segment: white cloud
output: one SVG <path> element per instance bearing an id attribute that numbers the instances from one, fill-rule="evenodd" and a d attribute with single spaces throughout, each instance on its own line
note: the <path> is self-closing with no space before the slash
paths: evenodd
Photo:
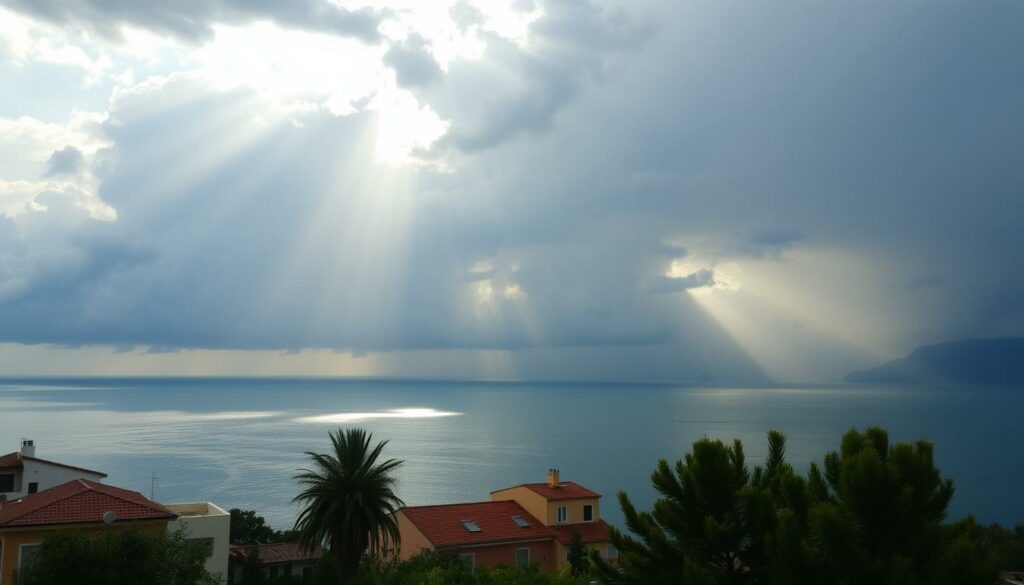
<path id="1" fill-rule="evenodd" d="M 8 9 L 0 7 L 0 55 L 4 55 L 17 65 L 23 68 L 32 62 L 78 67 L 85 71 L 84 83 L 88 85 L 95 84 L 112 70 L 112 62 L 110 56 L 86 37 L 72 38 L 59 27 L 39 22 L 22 16 Z"/>

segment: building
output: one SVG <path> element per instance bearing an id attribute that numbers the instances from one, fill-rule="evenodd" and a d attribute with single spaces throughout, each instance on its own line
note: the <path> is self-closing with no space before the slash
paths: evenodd
<path id="1" fill-rule="evenodd" d="M 29 497 L 72 484 L 77 480 L 84 480 L 87 485 L 98 485 L 108 475 L 101 472 L 42 459 L 35 457 L 35 445 L 32 439 L 23 439 L 19 451 L 0 456 L 0 506 L 5 502 L 21 503 L 29 501 Z M 230 531 L 230 514 L 212 503 L 175 504 L 164 506 L 143 498 L 148 502 L 172 513 L 175 519 L 165 523 L 169 532 L 185 528 L 185 537 L 208 551 L 206 567 L 210 573 L 220 575 L 224 580 L 227 574 Z M 18 556 L 4 565 L 3 557 L 9 553 L 0 551 L 0 567 L 15 568 L 21 564 Z M 79 527 L 77 522 L 66 522 L 60 517 L 61 511 L 54 519 L 54 527 L 71 526 Z M 124 492 L 142 496 L 134 492 L 112 488 Z M 0 585 L 7 585 L 0 576 Z M 118 523 L 123 524 L 125 520 L 119 517 Z M 9 506 L 8 511 L 16 509 Z"/>
<path id="2" fill-rule="evenodd" d="M 101 472 L 42 459 L 35 457 L 35 449 L 34 440 L 23 438 L 20 450 L 0 456 L 0 501 L 15 499 L 60 485 L 75 479 L 85 479 L 95 482 L 100 482 L 108 476 Z"/>
<path id="3" fill-rule="evenodd" d="M 231 559 L 231 570 L 229 582 L 233 584 L 243 582 L 246 570 L 260 570 L 266 578 L 272 579 L 288 576 L 300 578 L 302 583 L 311 583 L 316 565 L 324 554 L 324 550 L 317 546 L 312 550 L 307 550 L 294 543 L 278 543 L 278 544 L 232 545 L 230 553 Z M 253 559 L 255 567 L 247 566 L 247 559 Z"/>
<path id="4" fill-rule="evenodd" d="M 15 585 L 18 571 L 37 552 L 42 540 L 56 529 L 72 529 L 80 531 L 104 531 L 129 526 L 141 530 L 166 531 L 169 524 L 178 517 L 174 512 L 138 493 L 84 479 L 75 479 L 64 484 L 16 499 L 0 503 L 0 585 Z"/>
<path id="5" fill-rule="evenodd" d="M 164 506 L 179 517 L 168 524 L 168 531 L 184 530 L 186 541 L 203 548 L 207 556 L 205 567 L 209 573 L 220 576 L 223 583 L 228 576 L 230 537 L 230 514 L 215 504 L 207 502 L 198 503 L 168 504 Z"/>
<path id="6" fill-rule="evenodd" d="M 572 482 L 561 480 L 558 470 L 550 469 L 546 482 L 523 484 L 491 492 L 491 501 L 471 503 L 406 507 L 395 513 L 401 537 L 398 558 L 407 559 L 425 550 L 450 550 L 456 552 L 470 566 L 526 566 L 536 563 L 541 570 L 554 571 L 567 566 L 569 544 L 575 533 L 579 532 L 586 547 L 613 563 L 618 559 L 617 551 L 608 544 L 608 526 L 600 517 L 600 494 Z"/>

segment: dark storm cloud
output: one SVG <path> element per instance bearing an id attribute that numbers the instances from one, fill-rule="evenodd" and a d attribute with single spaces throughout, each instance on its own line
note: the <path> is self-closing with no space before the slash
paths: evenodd
<path id="1" fill-rule="evenodd" d="M 455 159 L 449 172 L 404 169 L 409 181 L 381 181 L 365 136 L 374 134 L 373 115 L 306 114 L 301 130 L 285 123 L 260 130 L 241 148 L 216 147 L 260 116 L 247 92 L 218 92 L 183 78 L 114 101 L 107 129 L 114 146 L 99 155 L 100 195 L 119 212 L 113 224 L 73 216 L 25 231 L 25 218 L 0 220 L 0 333 L 4 340 L 176 347 L 390 349 L 563 347 L 580 364 L 623 346 L 630 362 L 671 372 L 676 356 L 700 356 L 688 368 L 714 363 L 756 369 L 723 328 L 688 295 L 672 294 L 731 274 L 744 286 L 729 303 L 747 299 L 759 315 L 758 290 L 725 267 L 731 261 L 752 263 L 785 291 L 840 305 L 834 316 L 881 321 L 880 329 L 902 348 L 957 337 L 1024 334 L 1024 233 L 1020 228 L 1024 141 L 1024 59 L 1020 59 L 1021 4 L 1000 2 L 971 10 L 931 2 L 757 5 L 662 3 L 650 9 L 659 28 L 644 27 L 647 12 L 627 17 L 583 3 L 543 3 L 544 14 L 525 49 L 493 37 L 480 61 L 452 62 L 449 72 L 415 93 L 452 125 L 443 148 Z M 840 374 L 858 354 L 845 342 L 815 333 L 833 322 L 805 322 L 783 314 L 765 336 Z M 673 258 L 715 266 L 675 280 L 663 277 Z M 956 274 L 939 285 L 903 286 L 924 276 Z M 547 375 L 559 367 L 550 363 L 535 370 Z M 390 204 L 367 213 L 368 201 Z"/>
<path id="2" fill-rule="evenodd" d="M 444 87 L 427 94 L 429 101 L 436 103 L 440 114 L 453 118 L 455 124 L 439 147 L 453 146 L 460 150 L 470 152 L 490 148 L 520 134 L 545 131 L 550 128 L 554 116 L 576 96 L 588 81 L 601 78 L 613 57 L 639 48 L 654 32 L 649 23 L 618 10 L 607 9 L 594 2 L 580 2 L 572 0 L 552 0 L 543 4 L 544 15 L 530 30 L 530 46 L 523 50 L 510 40 L 487 34 L 487 59 L 477 62 L 452 63 Z"/>
<path id="3" fill-rule="evenodd" d="M 250 22 L 257 19 L 271 19 L 283 26 L 331 33 L 358 38 L 370 42 L 380 39 L 377 29 L 382 19 L 382 12 L 370 9 L 348 10 L 323 0 L 291 0 L 286 2 L 274 0 L 189 0 L 112 2 L 105 0 L 0 0 L 1 4 L 34 17 L 63 26 L 79 26 L 96 31 L 105 36 L 117 38 L 119 34 L 118 27 L 128 25 L 147 29 L 160 34 L 169 34 L 190 41 L 204 41 L 212 37 L 214 23 L 233 24 Z"/>
<path id="4" fill-rule="evenodd" d="M 761 229 L 740 238 L 738 245 L 738 253 L 757 258 L 777 258 L 786 249 L 802 241 L 806 238 L 805 234 L 799 231 L 790 229 Z"/>
<path id="5" fill-rule="evenodd" d="M 64 175 L 72 175 L 80 171 L 84 163 L 84 158 L 82 152 L 78 149 L 72 146 L 67 146 L 59 150 L 53 152 L 46 163 L 45 177 L 54 177 Z"/>
<path id="6" fill-rule="evenodd" d="M 675 277 L 661 276 L 653 280 L 647 285 L 647 291 L 658 294 L 668 294 L 682 292 L 691 289 L 715 285 L 713 269 L 703 269 L 683 277 Z"/>
<path id="7" fill-rule="evenodd" d="M 944 275 L 928 275 L 906 280 L 902 285 L 908 289 L 918 289 L 934 287 L 943 285 L 948 282 L 948 277 Z"/>

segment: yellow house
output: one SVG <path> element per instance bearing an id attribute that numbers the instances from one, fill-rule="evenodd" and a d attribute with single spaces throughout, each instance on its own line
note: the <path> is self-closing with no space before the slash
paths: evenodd
<path id="1" fill-rule="evenodd" d="M 78 479 L 21 498 L 0 503 L 0 585 L 16 585 L 18 571 L 33 557 L 46 535 L 58 530 L 75 530 L 95 532 L 132 526 L 142 530 L 167 531 L 168 523 L 176 519 L 177 515 L 165 507 L 144 497 L 139 493 L 83 479 Z"/>
<path id="2" fill-rule="evenodd" d="M 546 483 L 527 483 L 491 492 L 491 501 L 513 500 L 554 532 L 556 569 L 560 569 L 568 563 L 568 547 L 575 532 L 579 532 L 586 547 L 590 550 L 596 550 L 602 558 L 613 563 L 618 561 L 618 551 L 608 543 L 608 526 L 600 517 L 600 494 L 571 481 L 561 481 L 559 469 L 549 469 Z"/>
<path id="3" fill-rule="evenodd" d="M 490 501 L 466 503 L 405 507 L 394 513 L 401 537 L 399 550 L 394 551 L 398 559 L 408 559 L 426 550 L 454 550 L 468 566 L 527 566 L 533 564 L 543 571 L 562 570 L 568 563 L 569 546 L 575 533 L 579 533 L 585 546 L 613 564 L 618 560 L 618 553 L 608 542 L 608 525 L 600 517 L 600 494 L 572 482 L 561 481 L 558 470 L 550 469 L 545 483 L 528 483 L 492 492 Z"/>

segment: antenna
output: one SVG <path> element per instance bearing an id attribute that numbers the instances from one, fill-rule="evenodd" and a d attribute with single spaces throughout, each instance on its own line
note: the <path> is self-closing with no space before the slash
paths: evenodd
<path id="1" fill-rule="evenodd" d="M 113 524 L 117 519 L 117 514 L 113 511 L 108 511 L 103 514 L 102 519 L 104 523 L 109 526 Z"/>
<path id="2" fill-rule="evenodd" d="M 155 500 L 155 486 L 157 478 L 155 474 L 155 470 L 154 470 L 151 475 L 151 493 L 150 498 L 151 500 Z"/>

